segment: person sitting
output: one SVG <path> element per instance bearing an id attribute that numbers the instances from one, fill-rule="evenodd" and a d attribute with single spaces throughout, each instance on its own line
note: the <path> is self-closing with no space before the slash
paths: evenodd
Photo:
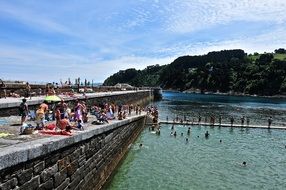
<path id="1" fill-rule="evenodd" d="M 99 121 L 103 123 L 105 123 L 103 122 L 109 123 L 105 113 L 102 111 L 97 119 Z"/>
<path id="2" fill-rule="evenodd" d="M 19 97 L 21 96 L 13 91 L 12 90 L 9 94 L 10 97 L 21 98 Z"/>
<path id="3" fill-rule="evenodd" d="M 120 112 L 122 111 L 118 112 L 118 120 L 122 120 L 123 118 L 122 112 Z"/>
<path id="4" fill-rule="evenodd" d="M 80 130 L 84 130 L 83 124 L 81 120 L 78 120 L 77 124 L 77 128 Z"/>
<path id="5" fill-rule="evenodd" d="M 41 103 L 39 107 L 36 111 L 36 121 L 37 129 L 41 129 L 44 128 L 45 122 L 45 117 L 48 111 L 48 106 L 46 101 L 45 100 L 42 104 Z"/>
<path id="6" fill-rule="evenodd" d="M 74 128 L 75 127 L 71 125 L 67 117 L 63 118 L 65 119 L 60 119 L 58 123 L 59 124 L 59 128 L 63 131 L 67 131 L 70 132 L 72 128 L 73 130 Z"/>

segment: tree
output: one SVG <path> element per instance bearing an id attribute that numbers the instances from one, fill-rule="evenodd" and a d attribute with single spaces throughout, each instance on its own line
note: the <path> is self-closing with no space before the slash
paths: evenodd
<path id="1" fill-rule="evenodd" d="M 275 49 L 274 52 L 278 54 L 286 54 L 286 50 L 283 48 L 278 48 L 280 49 Z"/>

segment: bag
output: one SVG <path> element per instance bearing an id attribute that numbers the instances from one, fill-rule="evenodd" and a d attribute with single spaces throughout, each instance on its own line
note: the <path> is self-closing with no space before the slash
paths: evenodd
<path id="1" fill-rule="evenodd" d="M 22 102 L 19 107 L 19 115 L 21 115 L 25 110 L 25 104 Z"/>

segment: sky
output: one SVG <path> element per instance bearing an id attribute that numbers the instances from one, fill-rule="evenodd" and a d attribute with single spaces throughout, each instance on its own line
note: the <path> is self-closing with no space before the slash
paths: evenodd
<path id="1" fill-rule="evenodd" d="M 65 81 L 69 78 L 74 79 L 78 77 L 96 82 L 102 82 L 109 76 L 121 70 L 129 68 L 143 69 L 147 66 L 157 64 L 161 65 L 168 64 L 178 57 L 185 55 L 201 55 L 213 51 L 228 49 L 242 49 L 249 53 L 260 52 L 271 52 L 279 48 L 286 48 L 286 0 L 280 0 L 152 0 L 40 0 L 0 0 L 0 78 L 6 80 L 17 80 L 49 82 Z"/>

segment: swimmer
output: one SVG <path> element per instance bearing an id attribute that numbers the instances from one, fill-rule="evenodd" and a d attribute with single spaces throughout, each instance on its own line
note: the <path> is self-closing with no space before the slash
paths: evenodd
<path id="1" fill-rule="evenodd" d="M 171 132 L 170 135 L 171 137 L 173 134 L 173 132 Z"/>
<path id="2" fill-rule="evenodd" d="M 177 134 L 175 130 L 174 135 L 175 138 Z"/>
<path id="3" fill-rule="evenodd" d="M 141 142 L 139 145 L 140 149 L 143 145 Z"/>
<path id="4" fill-rule="evenodd" d="M 174 125 L 172 125 L 171 130 L 174 130 Z"/>
<path id="5" fill-rule="evenodd" d="M 190 135 L 190 127 L 188 127 L 187 135 Z"/>
<path id="6" fill-rule="evenodd" d="M 246 166 L 246 162 L 244 161 L 242 164 L 242 166 Z"/>
<path id="7" fill-rule="evenodd" d="M 196 137 L 199 138 L 199 136 Z"/>
<path id="8" fill-rule="evenodd" d="M 206 130 L 205 137 L 206 138 L 210 137 L 209 136 L 208 130 L 207 132 Z"/>
<path id="9" fill-rule="evenodd" d="M 181 136 L 183 136 L 183 133 L 181 133 Z"/>
<path id="10" fill-rule="evenodd" d="M 160 127 L 156 132 L 157 135 L 160 135 Z"/>
<path id="11" fill-rule="evenodd" d="M 222 140 L 218 141 L 221 143 L 222 143 Z"/>
<path id="12" fill-rule="evenodd" d="M 189 140 L 188 138 L 185 139 L 186 141 L 187 144 Z"/>

